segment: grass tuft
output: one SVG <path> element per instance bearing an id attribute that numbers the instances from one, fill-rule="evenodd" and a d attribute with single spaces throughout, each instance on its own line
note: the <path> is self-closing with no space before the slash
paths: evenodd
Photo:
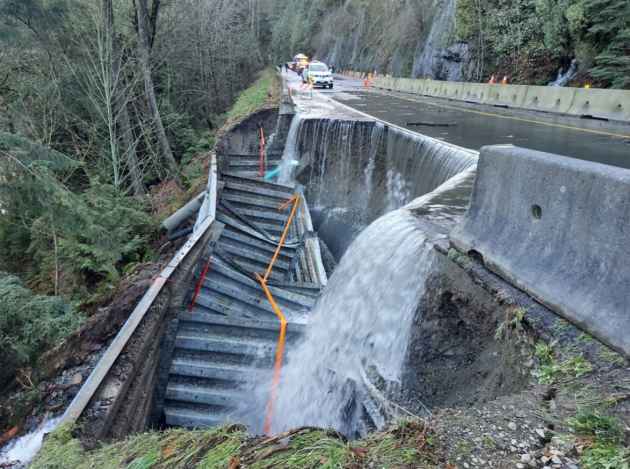
<path id="1" fill-rule="evenodd" d="M 63 425 L 56 429 L 45 442 L 41 451 L 37 454 L 30 467 L 36 469 L 162 469 L 170 468 L 187 469 L 226 469 L 238 467 L 252 469 L 311 469 L 357 469 L 368 466 L 372 462 L 378 462 L 378 467 L 426 467 L 433 461 L 442 461 L 435 449 L 436 442 L 434 432 L 423 420 L 400 420 L 384 430 L 369 434 L 364 440 L 350 443 L 340 434 L 332 430 L 308 427 L 291 431 L 273 438 L 265 439 L 248 435 L 244 426 L 236 424 L 204 430 L 190 431 L 183 429 L 174 429 L 163 432 L 149 432 L 133 436 L 123 441 L 104 445 L 93 451 L 83 452 L 78 440 L 73 437 L 75 426 Z"/>
<path id="2" fill-rule="evenodd" d="M 577 414 L 577 416 L 569 421 L 569 423 L 579 435 L 593 435 L 596 442 L 606 444 L 617 444 L 623 442 L 624 438 L 624 429 L 622 424 L 617 419 L 606 416 L 596 410 L 586 410 Z"/>

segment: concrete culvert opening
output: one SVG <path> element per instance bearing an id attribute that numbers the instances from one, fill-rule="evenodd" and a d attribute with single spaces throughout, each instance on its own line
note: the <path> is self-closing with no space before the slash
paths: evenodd
<path id="1" fill-rule="evenodd" d="M 470 250 L 467 252 L 467 256 L 471 259 L 478 262 L 482 265 L 485 265 L 484 259 L 482 254 L 479 252 L 475 250 Z"/>

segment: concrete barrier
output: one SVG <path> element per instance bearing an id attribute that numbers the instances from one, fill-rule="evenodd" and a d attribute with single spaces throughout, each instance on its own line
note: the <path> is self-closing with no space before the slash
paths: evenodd
<path id="1" fill-rule="evenodd" d="M 488 98 L 488 91 L 485 84 L 475 83 L 465 83 L 462 91 L 463 101 L 481 104 L 485 103 Z"/>
<path id="2" fill-rule="evenodd" d="M 384 88 L 391 88 L 391 79 L 383 76 L 378 76 L 373 79 L 373 84 L 375 87 Z"/>
<path id="3" fill-rule="evenodd" d="M 424 90 L 423 94 L 434 97 L 439 97 L 441 92 L 442 86 L 444 82 L 439 81 L 435 80 L 430 80 L 432 81 L 427 81 L 427 84 Z"/>
<path id="4" fill-rule="evenodd" d="M 412 91 L 412 87 L 414 80 L 413 80 L 409 78 L 398 78 L 397 80 L 396 89 L 400 91 L 404 91 L 408 92 Z"/>
<path id="5" fill-rule="evenodd" d="M 442 82 L 440 97 L 450 99 L 461 100 L 462 93 L 464 85 L 464 82 Z"/>
<path id="6" fill-rule="evenodd" d="M 594 89 L 576 89 L 572 105 L 567 113 L 578 116 L 583 115 L 621 121 L 630 121 L 630 91 L 624 90 Z"/>
<path id="7" fill-rule="evenodd" d="M 379 76 L 374 78 L 374 86 L 435 97 L 484 104 L 503 106 L 579 116 L 584 115 L 630 123 L 630 91 L 623 90 L 563 88 L 519 85 L 509 85 L 478 83 L 446 82 L 436 80 L 428 81 L 419 79 L 399 78 L 387 78 Z"/>
<path id="8" fill-rule="evenodd" d="M 575 88 L 542 87 L 543 86 L 529 86 L 527 92 L 524 102 L 522 107 L 526 109 L 559 113 L 563 114 L 568 112 L 573 102 L 576 90 Z"/>
<path id="9" fill-rule="evenodd" d="M 412 86 L 412 92 L 423 94 L 428 82 L 425 80 L 414 80 L 414 82 Z"/>
<path id="10" fill-rule="evenodd" d="M 524 85 L 507 85 L 485 84 L 484 86 L 487 90 L 487 97 L 486 104 L 501 106 L 506 106 L 512 108 L 518 108 L 523 106 L 529 87 Z"/>
<path id="11" fill-rule="evenodd" d="M 627 261 L 630 253 L 630 170 L 509 146 L 482 147 L 469 210 L 450 235 L 451 245 L 466 253 L 475 251 L 483 257 L 486 267 L 557 312 L 568 320 L 626 356 L 630 357 L 630 324 L 628 309 L 630 302 L 630 268 Z"/>

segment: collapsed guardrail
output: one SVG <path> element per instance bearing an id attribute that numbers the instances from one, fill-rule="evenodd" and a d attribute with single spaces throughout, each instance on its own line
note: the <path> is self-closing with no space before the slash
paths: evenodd
<path id="1" fill-rule="evenodd" d="M 86 408 L 116 361 L 149 310 L 154 305 L 156 298 L 162 293 L 167 282 L 173 278 L 176 271 L 191 254 L 198 242 L 203 239 L 207 239 L 211 231 L 210 228 L 215 218 L 217 195 L 217 174 L 216 153 L 211 152 L 211 163 L 207 189 L 205 193 L 193 234 L 154 280 L 111 344 L 65 412 L 60 423 L 75 422 Z"/>

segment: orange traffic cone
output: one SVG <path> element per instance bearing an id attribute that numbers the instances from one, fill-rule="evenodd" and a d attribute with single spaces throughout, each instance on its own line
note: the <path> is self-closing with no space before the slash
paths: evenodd
<path id="1" fill-rule="evenodd" d="M 507 83 L 507 76 L 504 76 L 504 77 L 501 83 L 504 85 L 508 84 Z"/>
<path id="2" fill-rule="evenodd" d="M 377 76 L 377 72 L 376 69 L 373 75 L 373 76 Z"/>
<path id="3" fill-rule="evenodd" d="M 365 77 L 363 86 L 366 87 L 368 86 L 367 77 L 366 79 Z"/>
<path id="4" fill-rule="evenodd" d="M 493 75 L 490 80 L 489 82 L 490 84 L 494 84 L 495 82 L 495 76 Z"/>

